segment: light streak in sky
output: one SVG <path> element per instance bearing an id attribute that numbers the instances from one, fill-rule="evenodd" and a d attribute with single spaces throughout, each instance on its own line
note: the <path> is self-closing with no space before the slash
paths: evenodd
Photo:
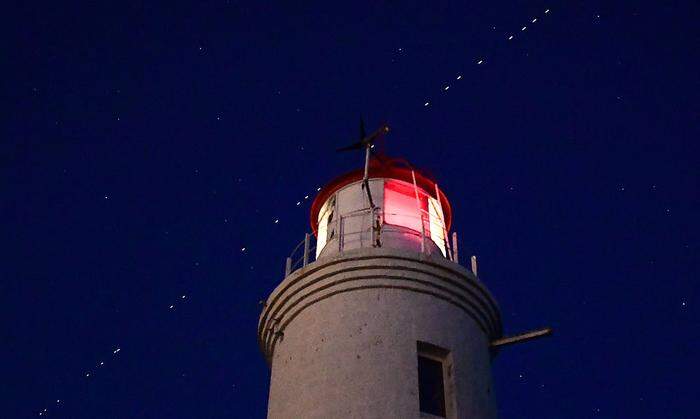
<path id="1" fill-rule="evenodd" d="M 482 65 L 486 63 L 486 58 L 482 57 L 480 58 L 475 58 L 474 62 L 478 65 Z M 515 33 L 511 33 L 506 36 L 506 41 L 511 41 L 515 39 Z M 425 109 L 431 105 L 431 100 L 425 100 L 423 106 Z M 530 21 L 531 25 L 539 21 L 537 17 L 533 17 Z M 447 85 L 441 89 L 443 92 L 447 92 L 451 86 Z M 528 27 L 525 25 L 523 25 L 520 30 L 520 32 L 524 32 Z M 548 15 L 550 13 L 550 9 L 546 9 L 544 12 L 545 15 Z M 462 80 L 462 75 L 458 75 L 456 80 Z"/>
<path id="2" fill-rule="evenodd" d="M 88 370 L 83 373 L 83 379 L 92 379 L 96 376 L 95 370 Z M 65 404 L 64 401 L 66 399 L 57 398 L 54 404 L 55 408 L 61 407 Z M 39 416 L 49 416 L 49 412 L 48 408 L 43 408 L 37 412 Z M 112 351 L 113 359 L 120 353 L 122 349 L 120 346 L 116 346 Z M 99 361 L 96 366 L 98 368 L 105 367 L 105 361 Z M 185 293 L 180 296 L 180 300 L 184 300 L 188 297 Z M 173 309 L 176 305 L 172 304 L 168 308 Z"/>

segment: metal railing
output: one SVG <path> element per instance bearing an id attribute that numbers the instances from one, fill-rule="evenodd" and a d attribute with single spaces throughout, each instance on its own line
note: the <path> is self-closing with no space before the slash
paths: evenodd
<path id="1" fill-rule="evenodd" d="M 297 244 L 290 254 L 286 259 L 285 266 L 285 277 L 289 275 L 292 272 L 302 267 L 304 267 L 314 261 L 310 258 L 315 255 L 316 246 L 311 244 L 311 238 L 313 237 L 310 233 L 306 233 L 304 240 Z"/>
<path id="2" fill-rule="evenodd" d="M 331 246 L 337 246 L 338 252 L 342 252 L 350 244 L 351 248 L 374 247 L 381 247 L 384 237 L 389 237 L 394 234 L 407 235 L 415 235 L 421 242 L 421 251 L 430 253 L 430 247 L 425 245 L 425 240 L 428 239 L 434 242 L 434 238 L 426 236 L 426 222 L 429 232 L 430 222 L 429 214 L 422 210 L 420 215 L 410 214 L 386 213 L 380 209 L 364 209 L 338 217 L 328 228 L 327 233 L 328 237 L 324 247 Z M 298 243 L 286 259 L 285 268 L 285 277 L 298 269 L 306 266 L 315 260 L 316 254 L 316 239 L 312 234 L 306 233 L 304 239 Z M 433 223 L 437 221 L 443 232 L 445 258 L 459 264 L 457 232 L 452 232 L 451 239 L 441 220 L 433 219 Z M 422 226 L 421 231 L 416 231 L 404 226 L 386 223 L 385 220 L 387 215 L 405 218 L 421 218 L 415 222 Z M 347 231 L 348 226 L 353 230 Z"/>

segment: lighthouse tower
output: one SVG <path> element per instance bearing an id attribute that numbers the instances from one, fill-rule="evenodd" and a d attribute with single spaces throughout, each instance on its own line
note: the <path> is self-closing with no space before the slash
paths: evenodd
<path id="1" fill-rule="evenodd" d="M 450 233 L 453 210 L 448 199 L 434 180 L 400 161 L 386 158 L 369 158 L 365 168 L 342 175 L 326 185 L 313 202 L 310 215 L 312 231 L 287 260 L 285 277 L 266 300 L 259 320 L 258 337 L 261 349 L 271 369 L 268 418 L 452 418 L 487 419 L 498 417 L 490 364 L 498 346 L 530 338 L 546 332 L 537 332 L 513 338 L 503 338 L 500 314 L 495 300 L 473 272 L 460 265 L 456 237 Z"/>

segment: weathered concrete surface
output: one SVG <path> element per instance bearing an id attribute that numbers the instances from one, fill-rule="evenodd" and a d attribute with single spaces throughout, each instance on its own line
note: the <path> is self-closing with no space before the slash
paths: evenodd
<path id="1" fill-rule="evenodd" d="M 440 257 L 424 257 L 417 253 L 388 249 L 358 249 L 330 258 L 325 258 L 295 272 L 284 280 L 271 294 L 260 318 L 259 339 L 261 347 L 272 368 L 268 413 L 268 418 L 419 418 L 417 366 L 417 342 L 422 341 L 450 350 L 453 364 L 451 409 L 455 418 L 496 418 L 496 407 L 491 378 L 489 341 L 502 335 L 498 308 L 486 289 L 465 269 Z"/>

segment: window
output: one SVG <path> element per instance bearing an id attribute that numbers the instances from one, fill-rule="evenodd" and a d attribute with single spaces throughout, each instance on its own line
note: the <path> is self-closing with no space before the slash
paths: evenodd
<path id="1" fill-rule="evenodd" d="M 446 248 L 445 244 L 446 236 L 442 206 L 438 200 L 430 196 L 422 189 L 418 189 L 418 200 L 416 200 L 416 189 L 413 184 L 396 180 L 386 180 L 384 188 L 384 222 L 388 224 L 405 227 L 418 233 L 423 233 L 437 245 L 443 255 L 446 256 Z M 421 226 L 421 219 L 424 224 Z M 420 210 L 418 207 L 420 201 Z"/>
<path id="2" fill-rule="evenodd" d="M 439 201 L 431 197 L 428 199 L 429 207 L 429 225 L 430 237 L 438 247 L 444 256 L 446 256 L 445 235 L 445 228 L 443 218 L 443 212 Z"/>
<path id="3" fill-rule="evenodd" d="M 449 355 L 449 351 L 424 342 L 418 342 L 418 366 L 419 402 L 420 412 L 435 417 L 447 418 L 448 414 L 451 410 L 451 403 L 449 403 L 451 393 L 451 389 L 449 385 L 451 377 L 451 363 Z"/>
<path id="4" fill-rule="evenodd" d="M 335 196 L 333 196 L 326 201 L 319 212 L 317 232 L 316 249 L 316 257 L 318 257 L 328 241 L 329 241 L 333 238 L 335 231 L 332 229 L 333 215 L 335 207 Z M 329 232 L 329 227 L 330 225 L 331 231 Z"/>
<path id="5" fill-rule="evenodd" d="M 421 232 L 421 214 L 419 210 L 413 185 L 405 182 L 393 180 L 388 180 L 385 182 L 384 195 L 384 219 L 386 223 L 408 228 L 417 232 Z M 421 199 L 421 210 L 427 210 L 427 200 Z"/>
<path id="6" fill-rule="evenodd" d="M 418 359 L 419 393 L 420 412 L 426 413 L 441 417 L 446 417 L 443 370 L 442 362 L 420 355 L 419 354 Z"/>

